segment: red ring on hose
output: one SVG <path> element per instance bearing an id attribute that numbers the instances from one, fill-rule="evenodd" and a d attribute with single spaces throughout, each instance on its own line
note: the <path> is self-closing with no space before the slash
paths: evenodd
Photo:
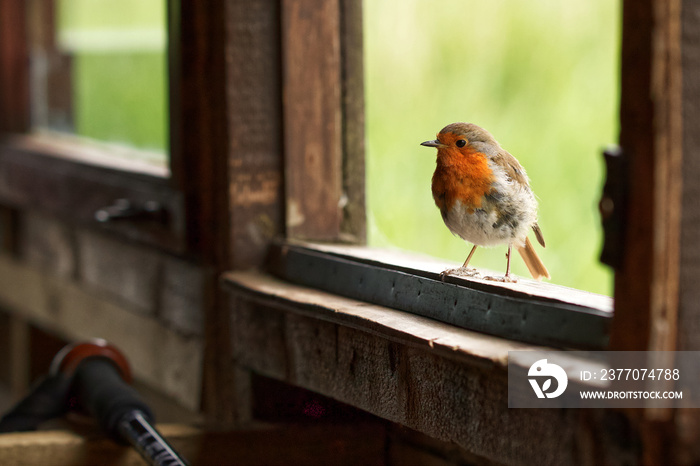
<path id="1" fill-rule="evenodd" d="M 94 339 L 89 341 L 70 344 L 61 349 L 56 355 L 52 361 L 49 373 L 56 376 L 59 373 L 65 373 L 71 376 L 81 362 L 90 357 L 105 357 L 114 363 L 119 370 L 123 379 L 130 385 L 133 379 L 129 364 L 125 356 L 115 347 L 109 344 L 106 340 L 100 339 Z"/>

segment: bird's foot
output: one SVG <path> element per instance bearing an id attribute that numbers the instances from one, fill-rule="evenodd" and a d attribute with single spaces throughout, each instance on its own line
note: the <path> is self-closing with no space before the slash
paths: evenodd
<path id="1" fill-rule="evenodd" d="M 504 276 L 488 276 L 484 277 L 485 280 L 494 281 L 504 283 L 518 283 L 518 278 L 515 277 L 511 275 L 508 275 Z"/>
<path id="2" fill-rule="evenodd" d="M 460 268 L 447 269 L 440 273 L 440 279 L 444 282 L 445 277 L 449 275 L 461 277 L 479 277 L 480 273 L 474 268 L 462 267 L 458 267 Z"/>

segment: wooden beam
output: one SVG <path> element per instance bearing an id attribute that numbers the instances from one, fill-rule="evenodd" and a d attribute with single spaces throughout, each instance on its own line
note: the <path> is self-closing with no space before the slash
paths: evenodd
<path id="1" fill-rule="evenodd" d="M 17 137 L 0 146 L 0 202 L 21 209 L 36 209 L 61 217 L 66 220 L 120 233 L 129 238 L 176 253 L 186 252 L 185 215 L 181 193 L 168 186 L 167 180 L 152 173 L 139 173 L 124 171 L 121 167 L 102 164 L 82 163 L 92 156 L 92 150 L 82 150 L 79 145 L 67 143 L 57 143 L 34 137 Z M 127 199 L 136 203 L 156 200 L 167 212 L 167 219 L 139 219 L 100 223 L 95 220 L 95 213 L 100 209 L 113 205 L 117 199 Z"/>
<path id="2" fill-rule="evenodd" d="M 533 348 L 544 350 L 541 346 L 535 347 L 517 342 L 463 329 L 425 317 L 411 314 L 379 305 L 362 302 L 330 293 L 288 283 L 269 276 L 253 272 L 231 272 L 224 276 L 226 286 L 230 293 L 240 299 L 256 303 L 259 307 L 242 309 L 238 306 L 234 307 L 235 318 L 245 320 L 245 325 L 234 330 L 234 334 L 240 338 L 234 344 L 238 349 L 236 359 L 242 361 L 282 358 L 270 369 L 273 377 L 283 377 L 285 373 L 283 368 L 286 363 L 284 349 L 276 346 L 270 346 L 270 356 L 250 351 L 246 343 L 256 339 L 267 342 L 268 334 L 276 334 L 282 331 L 274 320 L 268 321 L 254 318 L 257 313 L 265 314 L 264 308 L 277 309 L 337 325 L 376 335 L 399 344 L 425 350 L 442 357 L 452 359 L 460 363 L 476 363 L 483 367 L 492 368 L 497 367 L 505 371 L 509 351 L 520 351 Z"/>
<path id="3" fill-rule="evenodd" d="M 73 52 L 62 50 L 58 43 L 58 2 L 41 0 L 29 0 L 27 10 L 28 18 L 24 19 L 28 26 L 30 74 L 31 127 L 56 130 L 66 132 L 75 132 L 73 66 Z"/>
<path id="4" fill-rule="evenodd" d="M 24 132 L 28 130 L 30 123 L 29 85 L 29 63 L 27 31 L 26 0 L 0 0 L 0 52 L 0 133 L 19 132 Z"/>
<path id="5" fill-rule="evenodd" d="M 183 25 L 187 22 L 190 40 L 200 45 L 189 51 L 197 67 L 194 71 L 185 69 L 192 65 L 183 53 L 183 71 L 196 73 L 193 90 L 203 95 L 199 87 L 208 88 L 207 99 L 200 99 L 200 105 L 217 108 L 214 123 L 219 128 L 217 133 L 208 135 L 206 127 L 200 142 L 192 142 L 187 156 L 192 162 L 200 156 L 199 145 L 207 148 L 208 157 L 216 158 L 210 164 L 212 185 L 203 182 L 194 190 L 201 195 L 206 192 L 211 197 L 208 217 L 201 216 L 197 227 L 207 231 L 198 240 L 210 239 L 208 260 L 213 280 L 209 295 L 209 311 L 207 315 L 204 387 L 204 406 L 207 413 L 220 420 L 239 420 L 250 407 L 238 405 L 236 393 L 245 392 L 248 382 L 244 371 L 231 371 L 228 306 L 216 280 L 224 270 L 260 268 L 265 260 L 269 240 L 284 232 L 282 108 L 280 29 L 280 5 L 276 0 L 259 0 L 214 2 L 221 6 L 214 7 L 205 2 L 187 0 L 188 9 L 194 10 L 201 24 L 192 24 L 192 12 L 181 12 Z M 215 66 L 213 84 L 206 66 Z M 196 114 L 196 108 L 186 107 L 184 115 Z M 215 23 L 211 32 L 203 25 L 207 22 Z M 187 177 L 193 176 L 186 170 L 180 175 Z M 185 126 L 185 138 L 192 131 Z M 210 59 L 202 58 L 211 53 Z"/>
<path id="6" fill-rule="evenodd" d="M 383 464 L 387 440 L 386 429 L 382 423 L 365 422 L 361 424 L 334 425 L 252 425 L 242 429 L 225 431 L 207 431 L 184 424 L 160 424 L 155 426 L 181 455 L 192 464 L 223 464 L 254 465 L 265 464 L 288 465 L 304 464 L 311 465 L 336 464 Z M 0 463 L 17 465 L 90 465 L 107 463 L 114 466 L 140 465 L 145 464 L 135 449 L 119 444 L 103 436 L 83 435 L 66 430 L 3 434 L 0 438 Z"/>
<path id="7" fill-rule="evenodd" d="M 294 285 L 252 273 L 237 272 L 226 276 L 231 292 L 243 299 L 260 303 L 255 307 L 232 306 L 234 356 L 238 364 L 259 374 L 316 392 L 401 425 L 455 445 L 496 464 L 538 464 L 544 457 L 551 464 L 596 463 L 639 463 L 639 434 L 623 414 L 610 410 L 590 410 L 591 421 L 583 424 L 578 410 L 536 409 L 508 409 L 507 370 L 508 351 L 535 348 L 517 342 L 465 330 L 427 318 Z"/>
<path id="8" fill-rule="evenodd" d="M 203 292 L 204 308 L 204 355 L 202 367 L 202 405 L 206 413 L 215 415 L 217 407 L 223 414 L 232 410 L 222 393 L 226 379 L 221 369 L 227 325 L 219 310 L 224 304 L 217 285 L 216 276 L 229 267 L 229 238 L 231 225 L 228 209 L 228 192 L 229 126 L 227 121 L 226 40 L 225 2 L 204 2 L 193 0 L 168 0 L 171 164 L 172 183 L 184 193 L 188 249 L 197 255 L 205 268 Z"/>
<path id="9" fill-rule="evenodd" d="M 654 202 L 656 219 L 654 245 L 655 259 L 654 276 L 655 288 L 652 296 L 651 319 L 649 350 L 660 351 L 676 350 L 677 344 L 677 326 L 680 260 L 680 240 L 683 178 L 682 165 L 683 159 L 682 78 L 684 74 L 681 61 L 681 0 L 664 0 L 655 4 L 655 11 L 660 25 L 656 34 L 655 59 L 660 65 L 654 68 L 652 94 L 659 96 L 658 113 L 654 121 L 657 134 L 655 153 L 658 160 L 655 174 L 655 184 L 658 188 L 655 192 Z"/>
<path id="10" fill-rule="evenodd" d="M 10 329 L 9 342 L 9 357 L 11 389 L 15 399 L 20 399 L 26 394 L 31 382 L 30 375 L 30 347 L 30 327 L 26 320 L 20 316 L 9 314 Z"/>
<path id="11" fill-rule="evenodd" d="M 700 350 L 700 307 L 700 288 L 697 284 L 697 280 L 700 275 L 700 209 L 697 204 L 700 197 L 700 132 L 700 58 L 700 3 L 692 1 L 683 1 L 682 27 L 683 33 L 682 58 L 685 75 L 683 82 L 683 121 L 685 130 L 683 134 L 683 181 L 682 185 L 683 195 L 682 203 L 683 211 L 681 239 L 681 259 L 680 296 L 678 349 L 682 350 L 695 351 Z"/>
<path id="12" fill-rule="evenodd" d="M 0 281 L 5 284 L 0 290 L 0 303 L 8 309 L 21 313 L 22 318 L 69 341 L 96 338 L 104 338 L 122 349 L 131 363 L 136 376 L 153 387 L 157 387 L 193 411 L 198 409 L 200 401 L 203 344 L 200 338 L 185 337 L 159 323 L 156 319 L 132 312 L 66 279 L 62 279 L 43 273 L 7 257 L 0 255 Z M 25 346 L 23 333 L 17 333 L 17 349 Z M 18 331 L 22 329 L 22 321 L 18 320 Z M 23 377 L 20 366 L 16 375 Z"/>
<path id="13" fill-rule="evenodd" d="M 364 244 L 366 240 L 365 140 L 364 89 L 364 58 L 362 8 L 362 0 L 340 0 L 341 16 L 340 24 L 341 30 L 342 116 L 342 161 L 344 203 L 341 230 L 341 241 L 350 243 Z"/>
<path id="14" fill-rule="evenodd" d="M 610 346 L 611 350 L 675 350 L 677 305 L 678 299 L 680 210 L 682 178 L 681 171 L 682 149 L 680 34 L 680 0 L 626 0 L 623 5 L 621 125 L 620 142 L 629 163 L 629 189 L 625 244 L 622 264 L 615 276 L 615 294 L 616 304 Z"/>
<path id="15" fill-rule="evenodd" d="M 683 163 L 682 77 L 686 74 L 681 61 L 681 0 L 624 0 L 623 5 L 622 71 L 621 79 L 620 141 L 629 169 L 628 211 L 626 215 L 626 233 L 622 265 L 615 274 L 615 307 L 610 350 L 672 351 L 677 349 L 680 275 Z M 677 431 L 672 421 L 676 413 L 671 408 L 656 408 L 634 413 L 635 421 L 642 434 L 644 463 L 672 463 L 674 445 L 677 441 Z M 668 355 L 668 360 L 656 362 L 666 367 L 673 362 L 673 353 L 653 353 Z"/>
<path id="16" fill-rule="evenodd" d="M 224 2 L 201 2 L 193 0 L 169 0 L 168 5 L 169 29 L 170 149 L 172 181 L 176 188 L 184 192 L 187 227 L 188 250 L 195 252 L 208 263 L 226 264 L 228 240 L 227 189 L 228 184 L 227 159 L 229 146 L 225 96 L 227 88 L 225 58 L 225 39 Z"/>
<path id="17" fill-rule="evenodd" d="M 697 281 L 700 274 L 700 208 L 698 204 L 700 197 L 700 133 L 700 54 L 700 1 L 684 0 L 682 6 L 682 64 L 684 72 L 683 85 L 683 185 L 681 240 L 678 327 L 678 350 L 691 351 L 700 351 L 700 346 L 700 288 Z M 675 420 L 679 446 L 676 458 L 678 463 L 692 464 L 700 462 L 700 413 L 696 410 L 678 410 Z"/>
<path id="18" fill-rule="evenodd" d="M 342 177 L 342 144 L 340 7 L 338 0 L 282 0 L 283 81 L 286 203 L 286 218 L 287 234 L 293 237 L 320 240 L 335 240 L 339 237 L 342 219 L 343 186 Z"/>
<path id="19" fill-rule="evenodd" d="M 226 13 L 227 45 L 226 54 L 228 88 L 224 97 L 228 105 L 227 115 L 230 131 L 228 170 L 230 182 L 226 192 L 230 205 L 228 213 L 231 219 L 231 234 L 226 240 L 229 244 L 229 263 L 232 269 L 259 268 L 266 257 L 268 241 L 284 232 L 284 195 L 282 115 L 280 20 L 280 6 L 277 0 L 229 1 Z"/>

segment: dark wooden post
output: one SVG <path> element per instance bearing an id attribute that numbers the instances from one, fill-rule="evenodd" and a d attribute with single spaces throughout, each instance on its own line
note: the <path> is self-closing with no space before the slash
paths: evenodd
<path id="1" fill-rule="evenodd" d="M 206 318 L 206 338 L 203 400 L 205 412 L 215 419 L 228 420 L 239 418 L 247 401 L 237 402 L 236 393 L 245 393 L 246 375 L 232 370 L 229 304 L 217 280 L 224 270 L 262 268 L 269 240 L 283 232 L 283 182 L 279 6 L 275 0 L 254 1 L 201 2 L 193 0 L 173 1 L 171 31 L 177 31 L 172 50 L 171 98 L 175 111 L 173 117 L 173 181 L 184 190 L 187 202 L 189 238 L 192 249 L 198 252 L 210 272 L 209 303 Z M 193 121 L 184 116 L 198 115 Z"/>
<path id="2" fill-rule="evenodd" d="M 684 0 L 682 6 L 682 56 L 683 78 L 682 87 L 683 149 L 682 182 L 682 215 L 680 237 L 681 246 L 680 259 L 679 300 L 677 334 L 677 349 L 687 351 L 700 351 L 700 288 L 697 283 L 700 272 L 700 186 L 698 182 L 700 178 L 700 2 L 693 0 Z M 700 415 L 697 410 L 679 410 L 675 417 L 679 448 L 679 454 L 675 459 L 680 463 L 696 463 L 700 461 Z"/>
<path id="3" fill-rule="evenodd" d="M 676 319 L 678 296 L 682 143 L 680 37 L 680 0 L 630 0 L 623 3 L 623 12 L 621 123 L 620 142 L 628 161 L 629 196 L 623 262 L 615 277 L 615 310 L 610 347 L 614 350 L 675 350 Z"/>
<path id="4" fill-rule="evenodd" d="M 29 69 L 26 21 L 26 2 L 22 0 L 0 0 L 0 133 L 23 132 L 29 128 Z"/>
<path id="5" fill-rule="evenodd" d="M 700 8 L 697 1 L 690 0 L 624 1 L 622 68 L 621 144 L 629 158 L 630 207 L 623 267 L 616 273 L 615 294 L 616 301 L 611 343 L 612 350 L 686 351 L 699 349 L 700 311 L 697 278 L 700 265 L 698 246 L 700 239 L 700 209 L 697 179 L 700 175 L 699 101 L 700 97 Z M 700 455 L 697 439 L 700 434 L 700 416 L 693 410 L 654 409 L 631 413 L 644 437 L 644 456 L 647 463 L 696 463 Z"/>

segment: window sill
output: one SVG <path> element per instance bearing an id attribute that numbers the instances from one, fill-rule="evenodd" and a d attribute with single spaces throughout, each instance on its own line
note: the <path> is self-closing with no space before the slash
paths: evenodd
<path id="1" fill-rule="evenodd" d="M 452 442 L 472 453 L 499 463 L 537 463 L 545 454 L 556 463 L 566 464 L 575 461 L 569 446 L 580 420 L 574 410 L 517 410 L 508 408 L 507 367 L 508 351 L 543 350 L 547 348 L 466 329 L 430 318 L 308 287 L 260 272 L 235 271 L 224 274 L 223 282 L 231 297 L 230 303 L 233 358 L 237 367 L 319 393 L 441 440 Z M 521 286 L 538 298 L 557 301 L 546 290 L 553 286 L 521 282 Z M 306 246 L 320 255 L 347 253 L 347 247 Z M 527 292 L 487 283 L 497 293 L 508 296 Z M 355 251 L 371 254 L 372 261 L 400 259 L 392 254 L 384 257 L 362 248 Z M 578 300 L 610 306 L 610 299 L 578 296 Z M 301 245 L 278 245 L 277 252 L 300 251 Z M 532 445 L 533 428 L 542 440 Z M 272 260 L 273 270 L 280 265 L 279 258 Z M 438 283 L 448 289 L 453 283 Z M 533 448 L 522 449 L 525 443 Z"/>
<path id="2" fill-rule="evenodd" d="M 460 328 L 428 318 L 381 306 L 367 303 L 306 287 L 291 284 L 269 275 L 256 272 L 228 272 L 223 278 L 226 289 L 234 296 L 253 303 L 369 333 L 400 344 L 427 350 L 438 355 L 474 362 L 479 361 L 489 366 L 506 367 L 508 351 L 532 349 L 545 349 Z"/>
<path id="3" fill-rule="evenodd" d="M 157 157 L 153 153 L 115 144 L 111 144 L 62 133 L 49 131 L 41 131 L 33 134 L 12 136 L 9 140 L 9 144 L 21 150 L 38 154 L 42 154 L 82 164 L 120 171 L 151 178 L 165 180 L 170 177 L 170 172 L 166 164 L 147 159 Z"/>
<path id="4" fill-rule="evenodd" d="M 181 192 L 171 187 L 167 170 L 143 163 L 130 163 L 104 154 L 96 148 L 46 136 L 15 136 L 2 139 L 0 145 L 0 202 L 11 207 L 22 209 L 35 209 L 55 216 L 64 221 L 75 222 L 119 234 L 127 238 L 176 253 L 182 253 L 186 251 L 184 200 Z M 105 222 L 96 222 L 95 213 L 99 210 L 112 205 L 119 199 L 126 199 L 136 204 L 156 201 L 165 211 L 164 219 L 136 218 Z"/>
<path id="5" fill-rule="evenodd" d="M 446 264 L 424 256 L 360 247 L 335 246 L 293 242 L 273 244 L 270 256 L 270 270 L 275 276 L 295 284 L 314 288 L 338 295 L 433 319 L 462 328 L 527 343 L 563 348 L 603 350 L 607 347 L 610 323 L 612 319 L 613 303 L 611 298 L 560 286 L 520 278 L 518 283 L 501 283 L 474 278 L 446 277 L 444 282 L 440 280 L 439 273 Z"/>

